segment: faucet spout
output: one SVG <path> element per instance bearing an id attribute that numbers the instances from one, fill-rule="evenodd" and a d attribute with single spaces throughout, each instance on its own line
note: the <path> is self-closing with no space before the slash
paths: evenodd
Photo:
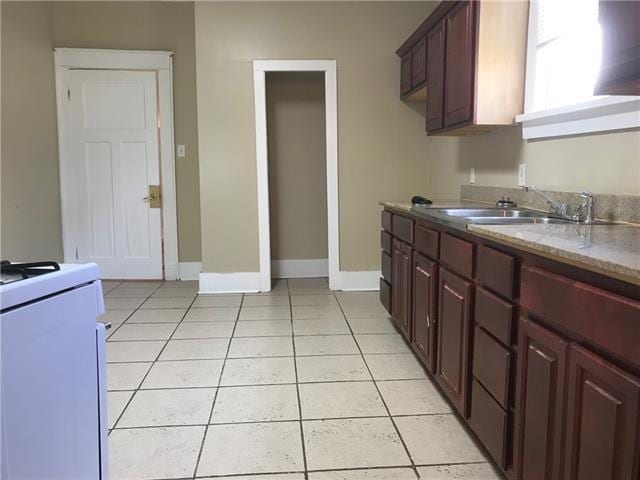
<path id="1" fill-rule="evenodd" d="M 532 186 L 524 186 L 524 192 L 532 191 L 542 197 L 550 206 L 551 212 L 559 215 L 566 216 L 567 214 L 567 205 L 559 203 L 554 200 L 536 187 L 531 185 Z"/>

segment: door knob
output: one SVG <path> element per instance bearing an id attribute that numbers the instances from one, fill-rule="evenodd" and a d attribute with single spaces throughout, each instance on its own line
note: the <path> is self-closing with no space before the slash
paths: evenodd
<path id="1" fill-rule="evenodd" d="M 161 208 L 161 204 L 160 185 L 149 185 L 149 189 L 148 196 L 144 197 L 143 201 L 149 203 L 150 208 Z"/>

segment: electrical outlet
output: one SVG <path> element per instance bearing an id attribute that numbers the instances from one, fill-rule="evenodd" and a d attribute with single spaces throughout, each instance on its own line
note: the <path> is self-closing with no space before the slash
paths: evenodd
<path id="1" fill-rule="evenodd" d="M 186 155 L 186 150 L 185 145 L 177 145 L 176 151 L 177 157 L 184 158 Z"/>
<path id="2" fill-rule="evenodd" d="M 471 184 L 475 184 L 475 168 L 472 167 L 470 170 L 470 174 L 469 183 Z"/>
<path id="3" fill-rule="evenodd" d="M 520 164 L 519 166 L 518 179 L 518 186 L 525 186 L 526 184 L 526 164 Z"/>

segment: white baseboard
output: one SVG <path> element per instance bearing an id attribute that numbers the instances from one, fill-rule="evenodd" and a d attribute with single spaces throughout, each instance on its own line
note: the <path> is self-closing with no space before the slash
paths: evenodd
<path id="1" fill-rule="evenodd" d="M 198 280 L 200 274 L 202 270 L 202 262 L 180 262 L 179 265 L 178 278 L 181 280 Z"/>
<path id="2" fill-rule="evenodd" d="M 273 278 L 305 278 L 328 277 L 328 259 L 289 259 L 285 260 L 272 260 L 271 264 L 272 274 Z"/>
<path id="3" fill-rule="evenodd" d="M 381 271 L 340 271 L 340 286 L 342 291 L 356 291 L 379 290 L 379 279 L 381 276 Z"/>
<path id="4" fill-rule="evenodd" d="M 223 273 L 203 273 L 199 274 L 199 294 L 216 293 L 248 293 L 260 291 L 260 276 L 259 272 L 245 272 Z"/>
<path id="5" fill-rule="evenodd" d="M 178 280 L 179 276 L 179 270 L 178 272 L 179 267 L 177 263 L 165 263 L 164 266 L 164 280 L 169 281 L 173 281 Z"/>

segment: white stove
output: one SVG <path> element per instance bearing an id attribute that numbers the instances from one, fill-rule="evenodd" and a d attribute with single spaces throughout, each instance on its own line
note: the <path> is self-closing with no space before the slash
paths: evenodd
<path id="1" fill-rule="evenodd" d="M 1 416 L 1 434 L 0 477 L 10 479 L 42 478 L 107 479 L 107 421 L 106 396 L 105 325 L 95 321 L 104 311 L 99 269 L 95 264 L 77 265 L 58 265 L 52 262 L 10 265 L 2 261 L 0 279 Z"/>

